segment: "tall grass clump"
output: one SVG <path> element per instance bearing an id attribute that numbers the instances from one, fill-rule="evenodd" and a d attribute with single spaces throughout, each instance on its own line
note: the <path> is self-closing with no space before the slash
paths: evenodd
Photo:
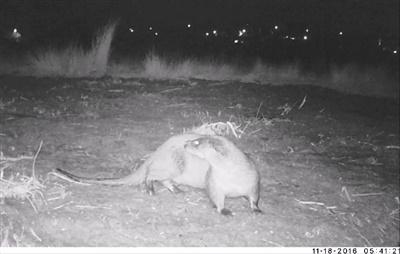
<path id="1" fill-rule="evenodd" d="M 29 59 L 30 74 L 34 76 L 45 77 L 100 77 L 105 75 L 107 71 L 111 45 L 115 30 L 118 23 L 117 21 L 111 21 L 102 29 L 97 33 L 89 50 L 87 50 L 75 43 L 73 43 L 69 46 L 61 49 L 50 47 L 38 50 L 36 54 L 32 55 Z"/>
<path id="2" fill-rule="evenodd" d="M 240 78 L 237 74 L 239 71 L 237 67 L 231 64 L 224 63 L 223 61 L 216 59 L 209 58 L 203 59 L 193 58 L 195 57 L 178 60 L 179 59 L 169 59 L 160 56 L 153 51 L 150 51 L 146 56 L 143 62 L 144 70 L 144 74 L 147 78 L 156 79 L 184 79 L 193 78 L 209 80 L 219 80 L 219 81 L 236 79 Z"/>
<path id="3" fill-rule="evenodd" d="M 177 65 L 180 63 L 176 62 L 171 62 L 173 61 L 168 62 L 165 58 L 163 58 L 156 54 L 154 50 L 151 50 L 145 57 L 143 64 L 144 71 L 143 76 L 152 79 L 174 79 L 185 78 L 191 75 L 191 73 L 185 73 L 180 70 L 178 71 Z"/>

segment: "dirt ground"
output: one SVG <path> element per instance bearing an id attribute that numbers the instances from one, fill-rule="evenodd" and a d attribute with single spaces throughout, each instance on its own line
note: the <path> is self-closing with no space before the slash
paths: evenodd
<path id="1" fill-rule="evenodd" d="M 252 83 L 197 81 L 157 81 L 107 78 L 99 80 L 75 79 L 42 79 L 1 76 L 0 126 L 1 152 L 9 158 L 33 157 L 43 143 L 36 161 L 22 158 L 3 170 L 3 179 L 18 175 L 31 176 L 34 167 L 36 177 L 44 187 L 33 193 L 30 199 L 6 198 L 1 201 L 1 241 L 12 246 L 57 246 L 194 247 L 218 246 L 225 247 L 330 246 L 399 246 L 399 101 L 342 94 L 322 88 L 307 86 L 271 86 Z M 112 187 L 71 183 L 50 174 L 57 166 L 80 176 L 101 177 L 117 177 L 130 174 L 137 163 L 171 136 L 202 124 L 228 121 L 239 125 L 244 132 L 239 140 L 232 135 L 227 136 L 253 158 L 261 174 L 261 214 L 252 214 L 245 199 L 228 199 L 225 205 L 236 213 L 233 217 L 222 216 L 211 207 L 204 191 L 185 186 L 180 186 L 184 193 L 172 194 L 160 184 L 155 185 L 157 195 L 151 196 L 133 187 Z"/>

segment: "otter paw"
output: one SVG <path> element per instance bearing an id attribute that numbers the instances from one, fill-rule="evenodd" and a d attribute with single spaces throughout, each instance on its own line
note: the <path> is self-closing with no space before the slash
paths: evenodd
<path id="1" fill-rule="evenodd" d="M 146 183 L 147 182 L 143 183 L 142 188 L 142 190 L 151 196 L 153 196 L 155 193 L 153 183 L 152 181 L 149 181 Z"/>
<path id="2" fill-rule="evenodd" d="M 181 189 L 174 185 L 171 186 L 173 187 L 169 190 L 174 194 L 183 193 L 183 191 Z"/>
<path id="3" fill-rule="evenodd" d="M 233 212 L 225 208 L 224 208 L 220 210 L 219 213 L 225 216 L 233 216 L 234 215 Z"/>
<path id="4" fill-rule="evenodd" d="M 252 208 L 252 212 L 257 213 L 263 213 L 262 210 L 260 210 L 257 206 L 256 208 Z"/>

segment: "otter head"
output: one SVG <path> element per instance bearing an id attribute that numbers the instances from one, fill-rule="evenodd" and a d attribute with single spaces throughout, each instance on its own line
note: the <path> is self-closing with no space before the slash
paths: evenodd
<path id="1" fill-rule="evenodd" d="M 227 156 L 229 150 L 225 148 L 223 142 L 220 140 L 215 138 L 209 137 L 203 137 L 205 138 L 200 138 L 193 140 L 189 141 L 188 140 L 184 146 L 186 150 L 187 151 L 201 158 L 206 159 L 216 155 Z"/>

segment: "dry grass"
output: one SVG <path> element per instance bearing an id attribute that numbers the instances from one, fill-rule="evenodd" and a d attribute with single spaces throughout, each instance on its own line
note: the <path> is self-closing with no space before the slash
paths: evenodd
<path id="1" fill-rule="evenodd" d="M 34 204 L 35 194 L 39 193 L 42 197 L 44 195 L 40 192 L 46 187 L 37 180 L 35 173 L 35 164 L 38 153 L 39 154 L 42 144 L 41 143 L 35 157 L 30 157 L 22 156 L 17 158 L 9 157 L 5 157 L 1 152 L 0 159 L 0 199 L 10 198 L 21 199 L 27 199 L 30 203 L 36 212 L 38 212 Z M 8 179 L 4 179 L 4 170 L 10 167 L 14 163 L 20 160 L 24 160 L 25 159 L 33 159 L 32 170 L 32 175 L 29 177 L 25 175 L 21 175 L 18 173 L 15 175 L 11 174 Z"/>
<path id="2" fill-rule="evenodd" d="M 37 214 L 38 211 L 35 205 L 37 196 L 37 193 L 43 200 L 44 198 L 42 191 L 46 188 L 36 177 L 35 172 L 35 165 L 37 157 L 41 149 L 43 143 L 41 142 L 39 147 L 34 157 L 27 156 L 13 157 L 7 157 L 0 153 L 0 199 L 2 204 L 5 199 L 9 199 L 11 198 L 19 200 L 23 200 L 27 199 Z M 0 241 L 1 239 L 0 247 L 30 247 L 34 246 L 27 240 L 25 233 L 25 229 L 23 226 L 21 232 L 17 233 L 18 230 L 13 227 L 13 220 L 8 219 L 6 211 L 1 210 L 1 227 Z M 11 167 L 16 167 L 15 163 L 22 160 L 27 160 L 33 160 L 32 167 L 32 172 L 31 176 L 22 175 L 18 173 L 16 174 L 11 174 L 6 180 L 4 177 L 4 170 Z M 34 231 L 32 227 L 29 227 L 29 233 L 41 242 L 41 240 Z"/>
<path id="3" fill-rule="evenodd" d="M 36 178 L 18 174 L 16 175 L 11 175 L 8 180 L 7 180 L 2 177 L 0 179 L 1 192 L 0 193 L 0 198 L 9 198 L 24 199 L 28 199 L 31 203 L 30 197 L 34 197 L 33 192 L 44 187 L 35 179 Z"/>
<path id="4" fill-rule="evenodd" d="M 241 134 L 244 133 L 240 129 L 238 125 L 237 125 L 233 122 L 228 121 L 226 122 L 207 123 L 203 123 L 201 126 L 192 128 L 191 130 L 185 132 L 187 132 L 194 133 L 202 135 L 216 135 L 223 136 L 231 134 L 235 136 L 236 138 L 240 138 Z"/>
<path id="5" fill-rule="evenodd" d="M 260 102 L 256 115 L 252 117 L 241 117 L 230 116 L 229 120 L 225 122 L 213 122 L 208 112 L 195 112 L 191 114 L 183 113 L 188 117 L 191 115 L 195 115 L 201 120 L 202 124 L 201 126 L 190 128 L 192 129 L 184 129 L 184 133 L 194 133 L 202 135 L 215 135 L 224 136 L 231 135 L 238 139 L 242 138 L 244 136 L 250 136 L 262 130 L 262 128 L 271 126 L 278 122 L 285 122 L 289 120 L 285 119 L 275 118 L 269 119 L 265 118 L 263 114 L 260 111 L 262 104 Z"/>
<path id="6" fill-rule="evenodd" d="M 76 44 L 72 44 L 68 47 L 63 49 L 51 48 L 41 49 L 29 58 L 30 74 L 34 76 L 47 77 L 69 77 L 73 78 L 80 77 L 100 77 L 105 75 L 107 70 L 111 44 L 116 26 L 117 26 L 117 22 L 113 21 L 107 24 L 96 36 L 93 41 L 92 46 L 90 50 L 86 50 Z"/>

